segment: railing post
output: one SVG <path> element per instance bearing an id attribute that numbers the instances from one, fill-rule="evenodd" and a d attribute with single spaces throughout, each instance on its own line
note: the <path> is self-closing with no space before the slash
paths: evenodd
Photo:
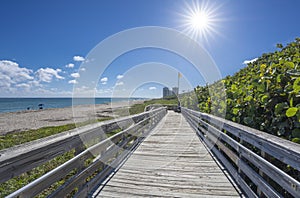
<path id="1" fill-rule="evenodd" d="M 269 183 L 269 179 L 268 181 L 267 177 L 261 169 L 259 169 L 259 175 L 265 180 Z M 259 188 L 257 188 L 257 192 L 260 198 L 261 197 L 266 197 Z M 267 155 L 264 151 L 260 150 L 262 151 L 259 153 L 261 153 L 261 157 L 265 159 L 268 160 L 266 159 Z"/>

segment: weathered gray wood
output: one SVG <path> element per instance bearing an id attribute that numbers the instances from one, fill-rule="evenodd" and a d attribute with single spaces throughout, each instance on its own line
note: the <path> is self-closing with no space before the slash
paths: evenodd
<path id="1" fill-rule="evenodd" d="M 258 174 L 251 169 L 241 158 L 242 156 L 248 160 L 256 166 L 259 170 L 261 174 L 266 174 L 281 186 L 294 196 L 297 197 L 300 193 L 300 182 L 290 176 L 263 158 L 242 145 L 218 129 L 216 129 L 214 124 L 217 122 L 222 125 L 220 122 L 225 120 L 223 120 L 210 115 L 201 113 L 186 109 L 183 109 L 183 113 L 193 127 L 200 135 L 205 141 L 207 144 L 211 144 L 210 142 L 206 141 L 207 139 L 213 142 L 214 145 L 210 145 L 212 148 L 215 144 L 220 149 L 238 166 L 239 170 L 243 171 L 258 186 L 259 192 L 262 191 L 265 195 L 279 197 L 281 196 L 272 188 L 270 184 L 266 181 Z M 223 127 L 230 133 L 239 137 L 242 141 L 246 141 L 243 137 L 248 136 L 247 142 L 249 143 L 258 142 L 256 140 L 252 140 L 253 134 L 250 129 L 250 133 L 252 136 L 244 135 L 248 132 L 244 130 L 247 128 L 234 123 L 234 129 L 226 125 L 232 124 L 229 122 L 227 120 Z M 221 139 L 227 143 L 239 153 L 239 156 L 237 156 L 232 152 L 230 151 L 228 147 L 223 147 L 226 145 L 220 143 L 217 138 Z M 282 143 L 281 138 L 273 137 L 270 139 L 278 141 L 273 142 L 273 147 L 278 142 Z M 264 134 L 262 135 L 263 132 L 255 131 L 255 135 L 259 135 L 258 139 L 261 139 Z M 298 148 L 292 143 L 292 152 L 296 152 Z M 270 140 L 264 140 L 265 144 L 262 144 L 261 147 L 266 146 L 266 143 Z M 289 152 L 288 147 L 283 148 L 287 154 Z M 288 161 L 294 161 L 293 163 L 300 159 L 291 159 L 287 160 Z M 237 130 L 243 130 L 243 136 L 240 131 L 237 134 Z M 224 157 L 219 154 L 218 155 L 219 159 Z M 261 148 L 262 152 L 267 149 Z M 199 126 L 199 123 L 206 128 Z M 215 121 L 210 124 L 212 120 Z M 295 154 L 299 156 L 299 153 Z M 288 146 L 291 145 L 289 142 Z M 290 158 L 290 156 L 285 157 Z M 244 187 L 242 187 L 245 191 Z"/>
<path id="2" fill-rule="evenodd" d="M 191 125 L 192 127 L 202 139 L 209 147 L 212 151 L 218 158 L 227 168 L 233 177 L 248 196 L 252 197 L 256 197 L 255 193 L 248 186 L 242 179 L 238 173 L 238 172 L 231 164 L 223 155 L 214 145 L 216 141 L 210 141 L 207 135 L 208 131 L 207 130 L 199 126 L 199 123 L 207 127 L 208 129 L 208 124 L 207 124 L 201 120 L 195 115 L 193 111 L 189 111 L 187 114 L 183 109 L 183 113 Z M 217 136 L 219 134 L 214 133 L 213 134 Z M 211 132 L 214 132 L 214 130 L 211 130 L 211 127 L 210 129 Z"/>
<path id="3" fill-rule="evenodd" d="M 241 197 L 217 164 L 191 128 L 181 114 L 174 113 L 169 111 L 167 115 L 163 120 L 151 133 L 144 141 L 110 180 L 108 183 L 101 187 L 102 190 L 98 197 L 106 196 L 115 197 L 121 197 L 142 196 L 147 197 L 164 196 L 173 197 L 180 196 L 184 197 L 209 196 L 215 197 L 220 196 Z"/>
<path id="4" fill-rule="evenodd" d="M 185 115 L 188 121 L 194 130 L 195 130 L 198 135 L 211 150 L 216 157 L 222 162 L 227 169 L 228 171 L 236 182 L 245 193 L 246 193 L 247 197 L 253 198 L 257 198 L 257 196 L 246 183 L 239 174 L 238 172 L 232 165 L 217 148 L 213 146 L 212 142 L 209 141 L 198 129 L 199 126 L 198 125 L 194 120 L 189 117 L 189 115 Z"/>
<path id="5" fill-rule="evenodd" d="M 258 167 L 261 172 L 274 179 L 278 178 L 282 178 L 275 180 L 278 184 L 289 192 L 296 197 L 296 196 L 300 194 L 300 182 L 290 176 L 269 162 L 251 151 L 239 143 L 234 140 L 230 137 L 207 123 L 203 123 L 200 119 L 199 122 L 209 128 L 209 132 L 200 126 L 198 127 L 202 132 L 206 134 L 208 138 L 214 142 L 224 153 L 226 153 L 229 158 L 238 166 L 239 157 L 237 156 L 231 151 L 216 139 L 218 137 L 227 143 L 238 151 L 240 155 L 248 159 L 252 163 Z M 194 119 L 196 117 L 190 116 Z"/>
<path id="6" fill-rule="evenodd" d="M 285 189 L 294 196 L 297 197 L 300 193 L 300 182 L 290 176 L 266 160 L 259 156 L 254 154 L 246 148 L 245 147 L 240 149 L 240 151 L 241 155 L 247 159 L 257 167 L 262 172 L 267 175 L 271 178 L 282 187 Z"/>
<path id="7" fill-rule="evenodd" d="M 239 161 L 239 166 L 244 173 L 251 179 L 264 194 L 268 197 L 275 197 L 280 198 L 278 197 L 283 197 L 283 195 L 281 195 L 270 185 L 257 173 L 250 167 L 244 162 L 243 161 Z"/>
<path id="8" fill-rule="evenodd" d="M 217 117 L 182 108 L 182 112 L 186 120 L 179 114 L 169 112 L 170 119 L 164 119 L 164 124 L 160 124 L 127 161 L 106 186 L 101 186 L 101 196 L 108 197 L 121 195 L 134 196 L 181 196 L 195 197 L 200 193 L 206 196 L 241 196 L 236 190 L 221 170 L 212 158 L 204 144 L 199 144 L 199 140 L 192 130 L 193 129 L 208 147 L 227 169 L 231 176 L 249 197 L 258 197 L 246 183 L 240 174 L 243 173 L 258 186 L 258 191 L 270 197 L 282 197 L 268 182 L 262 175 L 266 175 L 276 182 L 296 198 L 300 193 L 300 182 L 285 173 L 266 160 L 221 131 L 222 127 L 230 133 L 241 140 L 251 144 L 272 156 L 296 168 L 300 165 L 296 163 L 300 161 L 299 146 L 271 135 L 236 124 Z M 120 121 L 120 126 L 125 128 L 132 125 L 127 129 L 111 137 L 108 142 L 103 141 L 91 147 L 87 150 L 80 153 L 76 157 L 11 195 L 30 197 L 35 195 L 42 190 L 64 176 L 70 171 L 76 168 L 80 168 L 83 161 L 95 154 L 99 155 L 89 167 L 81 171 L 51 196 L 63 196 L 79 185 L 94 171 L 103 166 L 103 162 L 114 159 L 109 166 L 105 166 L 103 171 L 80 189 L 75 197 L 90 196 L 90 192 L 99 185 L 99 181 L 103 181 L 131 152 L 121 152 L 123 147 L 130 149 L 137 146 L 147 134 L 147 132 L 154 128 L 164 115 L 157 110 L 147 114 L 142 114 L 132 119 L 128 118 Z M 30 145 L 33 151 L 25 151 L 16 162 L 16 166 L 24 165 L 23 171 L 30 167 L 34 167 L 55 156 L 59 153 L 61 154 L 73 148 L 80 150 L 83 144 L 78 141 L 81 135 L 88 139 L 94 139 L 101 140 L 105 135 L 105 130 L 114 129 L 119 126 L 116 122 L 110 123 L 86 129 L 80 132 L 73 132 L 64 137 L 60 134 L 47 139 L 50 146 L 57 145 L 48 152 L 42 149 L 51 148 L 47 146 L 41 147 L 42 143 Z M 14 161 L 16 156 L 10 157 L 6 152 L 0 151 L 0 163 L 2 159 Z M 259 174 L 254 171 L 243 159 L 246 159 L 259 169 Z M 7 164 L 0 164 L 0 171 L 13 166 L 6 160 Z M 5 178 L 13 177 L 12 170 L 5 175 Z M 48 153 L 44 159 L 37 152 Z M 232 162 L 239 168 L 237 169 L 232 166 Z M 63 144 L 67 144 L 67 148 L 62 148 Z M 228 161 L 224 154 L 232 161 Z M 35 164 L 30 165 L 31 161 Z"/>
<path id="9" fill-rule="evenodd" d="M 76 168 L 80 168 L 82 163 L 89 158 L 99 155 L 103 153 L 105 156 L 101 158 L 104 163 L 111 159 L 113 159 L 116 154 L 120 152 L 120 150 L 134 139 L 139 139 L 134 135 L 140 135 L 138 134 L 143 133 L 146 128 L 150 129 L 155 122 L 148 122 L 157 117 L 160 118 L 165 115 L 165 109 L 161 109 L 146 113 L 151 115 L 144 116 L 144 119 L 124 130 L 92 146 L 76 156 L 67 162 L 63 164 L 22 188 L 11 194 L 7 197 L 32 197 L 36 195 L 48 187 L 55 182 L 64 177 L 71 171 Z M 85 182 L 86 176 L 84 173 L 94 174 L 90 171 L 95 169 L 99 164 L 94 165 L 95 163 L 87 171 L 83 170 L 83 174 L 84 176 L 80 177 L 81 180 L 76 180 L 74 176 L 70 183 L 72 187 L 72 180 L 77 184 L 80 184 L 83 179 Z M 106 154 L 107 149 L 114 145 L 118 146 L 116 151 L 110 153 L 110 149 Z M 130 145 L 134 147 L 134 144 Z M 113 163 L 115 163 L 116 159 Z M 72 188 L 68 188 L 69 190 Z"/>
<path id="10" fill-rule="evenodd" d="M 77 175 L 75 176 L 69 181 L 58 189 L 56 192 L 52 193 L 50 197 L 62 197 L 69 193 L 83 181 L 86 181 L 87 178 L 98 169 L 101 167 L 116 154 L 120 151 L 120 148 L 124 148 L 129 142 L 137 138 L 134 136 L 139 136 L 140 134 L 147 126 L 146 125 L 141 127 L 138 130 L 136 126 L 129 131 L 133 131 L 132 136 L 128 138 L 125 138 L 122 142 L 118 144 L 114 144 L 105 152 L 103 152 L 101 156 L 89 166 Z M 92 181 L 87 184 L 85 184 L 81 190 L 82 192 L 84 188 L 88 188 L 86 190 L 88 193 L 90 189 L 92 189 L 95 184 L 92 184 Z M 104 171 L 100 173 L 101 177 L 105 178 L 109 172 L 113 169 L 104 170 L 108 173 L 104 174 Z M 109 167 L 113 167 L 112 163 Z M 135 140 L 136 143 L 139 140 Z M 96 180 L 99 180 L 98 176 Z M 134 144 L 131 146 L 134 146 L 135 142 Z M 141 123 L 144 121 L 140 122 Z"/>
<path id="11" fill-rule="evenodd" d="M 300 145 L 292 142 L 261 131 L 245 126 L 211 115 L 207 114 L 193 111 L 194 115 L 196 115 L 200 118 L 205 120 L 208 122 L 217 122 L 223 124 L 222 128 L 228 131 L 234 135 L 247 142 L 258 148 L 281 161 L 299 170 L 300 171 Z"/>
<path id="12" fill-rule="evenodd" d="M 60 155 L 73 149 L 81 148 L 86 146 L 85 143 L 87 143 L 91 140 L 94 140 L 98 138 L 99 141 L 106 138 L 105 132 L 106 133 L 119 128 L 124 128 L 134 123 L 136 123 L 148 117 L 159 110 L 155 110 L 151 112 L 147 112 L 136 115 L 117 119 L 110 121 L 101 122 L 82 127 L 58 134 L 13 147 L 6 149 L 0 151 L 0 183 L 7 181 L 9 179 L 19 175 L 36 167 Z M 85 142 L 81 141 L 84 140 Z"/>

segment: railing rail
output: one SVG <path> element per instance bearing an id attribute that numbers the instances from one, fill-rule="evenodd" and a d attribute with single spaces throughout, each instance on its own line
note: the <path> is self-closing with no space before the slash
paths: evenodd
<path id="1" fill-rule="evenodd" d="M 70 193 L 77 187 L 78 190 L 74 197 L 87 196 L 94 188 L 118 166 L 136 145 L 138 145 L 147 134 L 162 118 L 166 113 L 166 107 L 112 121 L 108 121 L 91 125 L 56 135 L 12 148 L 0 151 L 0 168 L 1 182 L 5 181 L 13 177 L 40 165 L 52 159 L 57 156 L 67 152 L 74 148 L 78 150 L 78 154 L 75 157 L 27 185 L 11 194 L 7 197 L 32 197 L 37 195 L 45 189 L 61 179 L 66 177 L 71 171 L 76 171 L 76 174 L 69 179 L 60 187 L 48 197 L 58 197 L 65 196 Z M 117 129 L 121 129 L 122 131 L 108 138 L 105 134 Z M 87 142 L 98 142 L 85 150 L 83 148 Z M 89 165 L 85 165 L 86 161 L 94 159 Z M 81 139 L 84 139 L 84 145 Z"/>
<path id="2" fill-rule="evenodd" d="M 185 117 L 192 127 L 206 144 L 225 166 L 248 197 L 300 197 L 300 184 L 299 180 L 300 160 L 300 145 L 254 129 L 211 115 L 184 108 L 182 108 L 182 113 Z M 295 170 L 298 175 L 291 176 L 272 163 L 275 161 L 281 163 L 285 166 Z"/>
<path id="3" fill-rule="evenodd" d="M 5 182 L 11 178 L 19 175 L 73 149 L 77 151 L 75 157 L 8 196 L 9 197 L 32 197 L 37 195 L 54 183 L 67 176 L 72 171 L 76 173 L 48 196 L 51 197 L 63 197 L 71 193 L 76 197 L 86 197 L 117 167 L 156 125 L 166 113 L 166 108 L 158 108 L 144 113 L 115 120 L 98 123 L 76 129 L 0 151 L 0 182 Z M 248 197 L 300 197 L 300 145 L 254 129 L 208 114 L 182 108 L 182 113 L 192 127 L 214 154 L 223 164 L 236 182 Z M 108 138 L 106 134 L 117 129 L 122 131 Z M 88 159 L 93 161 L 86 165 Z M 90 146 L 85 150 L 86 144 Z"/>

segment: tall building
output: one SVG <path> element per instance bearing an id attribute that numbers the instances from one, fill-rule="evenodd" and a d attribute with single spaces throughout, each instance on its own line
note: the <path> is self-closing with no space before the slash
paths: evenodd
<path id="1" fill-rule="evenodd" d="M 168 87 L 164 87 L 163 90 L 163 96 L 164 98 L 170 96 L 177 96 L 178 94 L 178 89 L 179 91 L 178 87 L 173 87 L 171 91 Z"/>
<path id="2" fill-rule="evenodd" d="M 177 88 L 179 87 L 173 87 L 172 90 L 173 94 L 177 96 L 178 96 L 179 89 Z"/>
<path id="3" fill-rule="evenodd" d="M 163 90 L 163 96 L 164 98 L 169 96 L 170 95 L 170 91 L 168 87 L 164 87 Z"/>

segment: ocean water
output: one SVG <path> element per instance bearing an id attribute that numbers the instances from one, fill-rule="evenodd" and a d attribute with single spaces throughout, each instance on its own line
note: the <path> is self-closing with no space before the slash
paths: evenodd
<path id="1" fill-rule="evenodd" d="M 12 112 L 28 110 L 36 110 L 38 109 L 42 106 L 43 109 L 54 108 L 58 108 L 71 107 L 73 103 L 73 99 L 71 98 L 0 98 L 0 113 L 8 112 Z M 122 101 L 135 100 L 140 100 L 143 98 L 91 98 L 93 99 L 87 98 L 79 98 L 75 100 L 75 104 L 73 105 L 94 104 L 102 104 L 106 103 Z"/>

